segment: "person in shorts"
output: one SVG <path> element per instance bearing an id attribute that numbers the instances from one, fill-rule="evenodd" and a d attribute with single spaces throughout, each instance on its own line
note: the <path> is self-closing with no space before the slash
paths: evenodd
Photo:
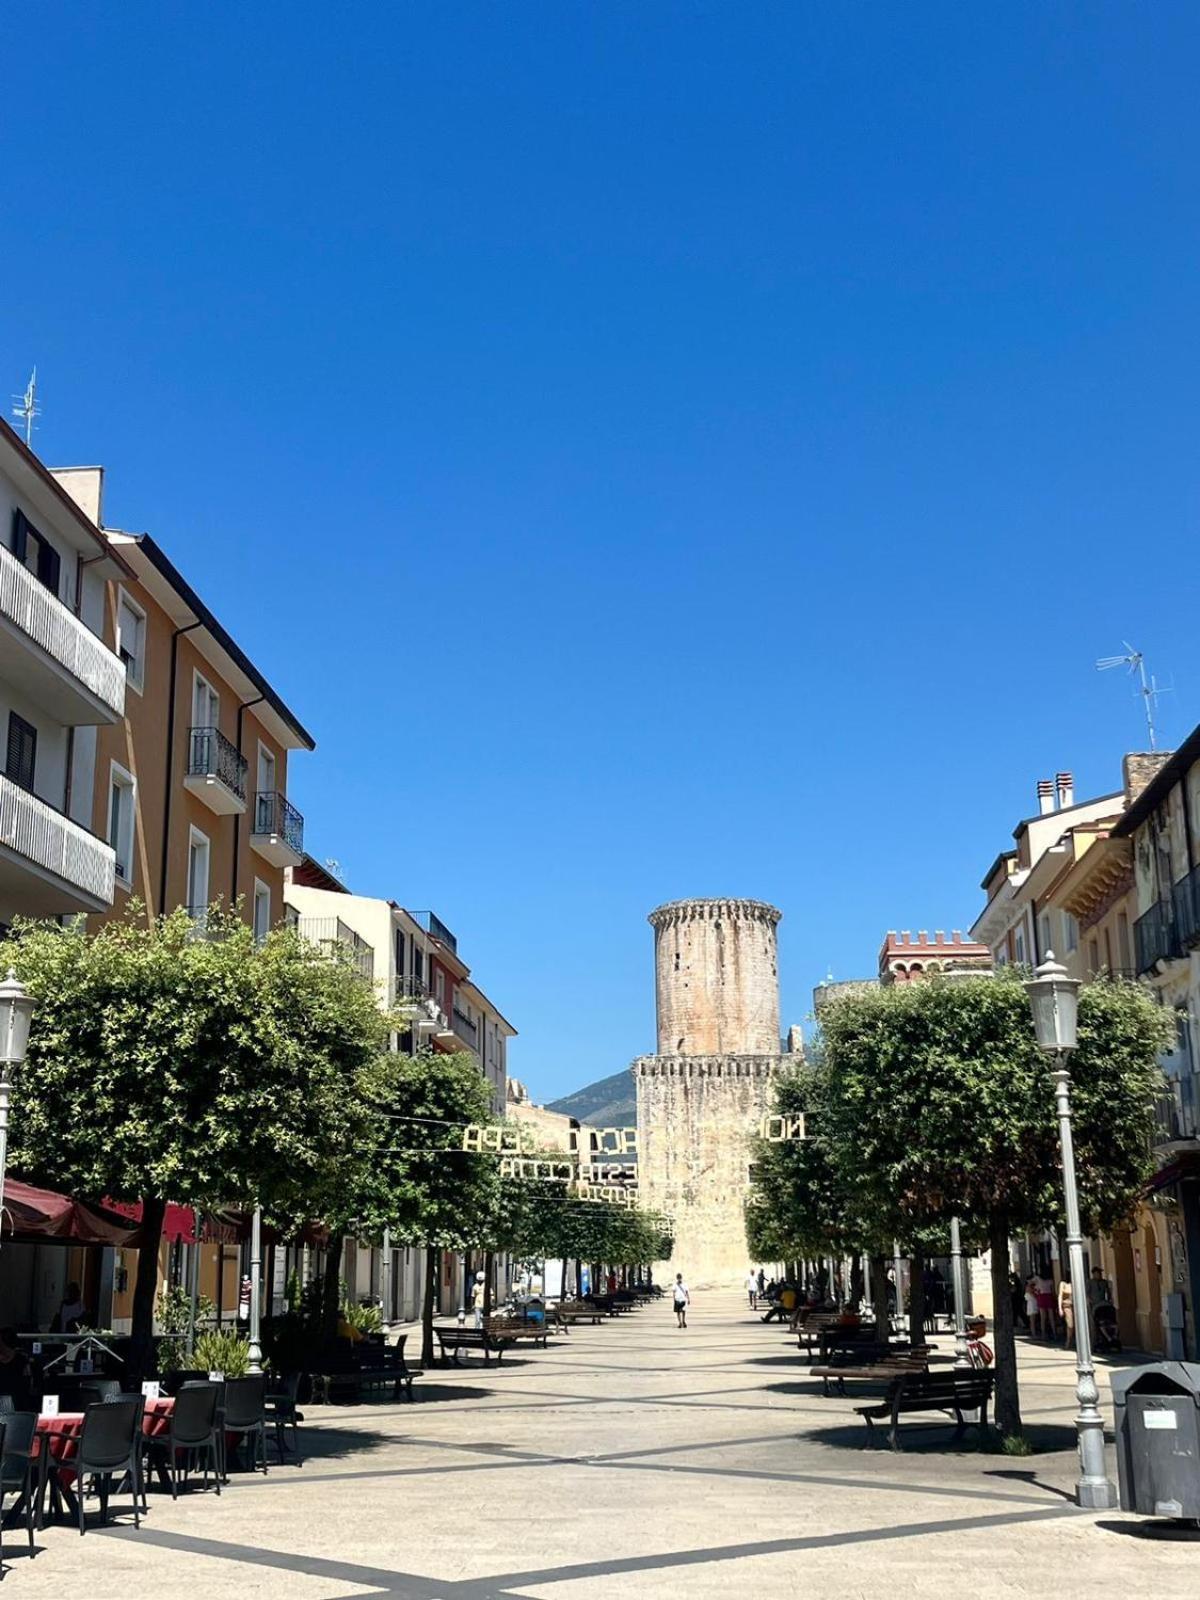
<path id="1" fill-rule="evenodd" d="M 758 1292 L 758 1280 L 752 1267 L 748 1273 L 745 1283 L 750 1309 L 756 1309 Z"/>
<path id="2" fill-rule="evenodd" d="M 674 1310 L 677 1318 L 677 1325 L 681 1328 L 686 1328 L 686 1314 L 690 1299 L 690 1293 L 681 1273 L 677 1273 L 672 1293 Z"/>

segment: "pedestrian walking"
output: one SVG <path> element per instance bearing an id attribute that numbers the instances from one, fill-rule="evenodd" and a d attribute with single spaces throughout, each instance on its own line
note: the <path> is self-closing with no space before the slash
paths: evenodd
<path id="1" fill-rule="evenodd" d="M 1064 1348 L 1070 1348 L 1074 1341 L 1074 1315 L 1072 1286 L 1069 1277 L 1064 1277 L 1059 1284 L 1058 1297 L 1058 1312 L 1064 1326 Z"/>
<path id="2" fill-rule="evenodd" d="M 476 1275 L 475 1283 L 472 1288 L 472 1304 L 474 1315 L 474 1325 L 477 1330 L 482 1329 L 483 1325 L 485 1293 L 485 1275 L 483 1271 L 479 1271 Z"/>
<path id="3" fill-rule="evenodd" d="M 758 1292 L 758 1280 L 752 1268 L 748 1271 L 745 1285 L 748 1295 L 749 1305 L 752 1310 L 756 1309 Z"/>
<path id="4" fill-rule="evenodd" d="M 1037 1276 L 1032 1274 L 1025 1280 L 1024 1289 L 1024 1299 L 1025 1321 L 1027 1329 L 1031 1337 L 1036 1335 L 1039 1313 L 1037 1294 Z"/>
<path id="5" fill-rule="evenodd" d="M 677 1320 L 677 1325 L 681 1328 L 686 1328 L 687 1324 L 686 1319 L 687 1308 L 690 1303 L 690 1293 L 681 1273 L 677 1273 L 675 1283 L 673 1287 L 673 1305 Z"/>
<path id="6" fill-rule="evenodd" d="M 757 1274 L 757 1292 L 759 1296 L 763 1296 L 766 1292 L 766 1280 L 764 1268 L 760 1267 Z"/>

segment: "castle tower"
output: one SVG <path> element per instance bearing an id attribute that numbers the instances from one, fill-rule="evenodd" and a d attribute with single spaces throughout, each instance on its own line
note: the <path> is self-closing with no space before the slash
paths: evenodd
<path id="1" fill-rule="evenodd" d="M 694 1287 L 741 1284 L 748 1263 L 743 1214 L 748 1188 L 751 1133 L 770 1108 L 771 1084 L 783 1060 L 780 1038 L 776 929 L 782 913 L 760 901 L 733 899 L 691 899 L 662 905 L 649 915 L 655 938 L 658 1052 L 633 1063 L 637 1100 L 639 1192 L 642 1206 L 670 1213 L 675 1218 L 675 1265 Z"/>
<path id="2" fill-rule="evenodd" d="M 782 913 L 767 904 L 754 900 L 692 899 L 664 904 L 649 915 L 655 938 L 658 1055 L 779 1054 L 780 1040 L 776 929 Z"/>

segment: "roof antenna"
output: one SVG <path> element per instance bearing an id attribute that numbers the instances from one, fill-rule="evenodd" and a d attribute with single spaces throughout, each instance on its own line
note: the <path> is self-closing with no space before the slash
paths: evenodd
<path id="1" fill-rule="evenodd" d="M 1096 669 L 1102 671 L 1122 666 L 1127 667 L 1129 674 L 1137 673 L 1141 683 L 1137 692 L 1142 696 L 1148 731 L 1150 751 L 1157 750 L 1154 714 L 1158 698 L 1171 689 L 1160 689 L 1154 676 L 1147 674 L 1143 653 L 1135 649 L 1128 641 L 1124 641 L 1126 654 L 1098 659 Z"/>
<path id="2" fill-rule="evenodd" d="M 13 416 L 23 421 L 26 446 L 31 446 L 34 419 L 41 414 L 41 409 L 36 400 L 37 370 L 35 366 L 23 395 L 12 395 L 12 399 L 17 402 L 12 411 Z"/>

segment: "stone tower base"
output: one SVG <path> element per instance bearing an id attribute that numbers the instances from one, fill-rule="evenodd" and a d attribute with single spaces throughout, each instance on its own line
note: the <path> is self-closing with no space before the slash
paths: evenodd
<path id="1" fill-rule="evenodd" d="M 642 1207 L 673 1215 L 675 1243 L 670 1272 L 680 1271 L 692 1288 L 741 1286 L 749 1264 L 744 1227 L 744 1206 L 749 1190 L 750 1142 L 762 1118 L 770 1112 L 772 1082 L 786 1058 L 780 1055 L 671 1056 L 644 1056 L 633 1063 L 637 1100 L 639 1201 Z"/>

